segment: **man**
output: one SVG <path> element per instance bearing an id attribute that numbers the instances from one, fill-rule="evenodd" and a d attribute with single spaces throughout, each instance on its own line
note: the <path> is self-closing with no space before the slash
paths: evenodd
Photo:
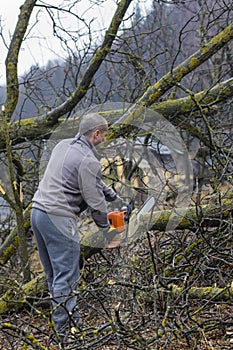
<path id="1" fill-rule="evenodd" d="M 80 213 L 89 208 L 94 221 L 103 233 L 107 233 L 110 227 L 107 215 L 107 206 L 106 201 L 121 201 L 113 190 L 107 187 L 101 179 L 101 167 L 95 146 L 105 141 L 108 130 L 107 122 L 100 114 L 92 113 L 84 117 L 80 122 L 79 133 L 75 139 L 66 139 L 58 143 L 53 150 L 44 175 L 33 198 L 33 205 L 31 217 L 31 224 L 36 240 L 41 261 L 47 278 L 48 286 L 52 299 L 52 316 L 56 329 L 61 341 L 66 337 L 71 327 L 77 325 L 79 317 L 76 305 L 77 298 L 75 294 L 77 290 L 77 283 L 79 276 L 79 265 L 80 251 L 79 236 L 76 222 Z"/>

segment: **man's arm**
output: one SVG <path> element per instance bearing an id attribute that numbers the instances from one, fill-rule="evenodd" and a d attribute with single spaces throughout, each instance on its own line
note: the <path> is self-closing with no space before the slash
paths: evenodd
<path id="1" fill-rule="evenodd" d="M 101 184 L 102 188 L 106 201 L 112 202 L 112 201 L 116 200 L 117 196 L 117 195 L 114 190 L 113 190 L 105 184 L 103 180 L 101 178 Z"/>
<path id="2" fill-rule="evenodd" d="M 114 198 L 113 195 L 117 195 L 110 188 L 108 192 L 106 184 L 103 185 L 101 167 L 100 163 L 94 158 L 90 155 L 87 155 L 83 160 L 80 166 L 79 171 L 79 184 L 83 199 L 84 199 L 91 211 L 92 217 L 97 226 L 101 229 L 106 230 L 110 227 L 107 214 L 108 213 L 105 193 L 108 198 Z"/>

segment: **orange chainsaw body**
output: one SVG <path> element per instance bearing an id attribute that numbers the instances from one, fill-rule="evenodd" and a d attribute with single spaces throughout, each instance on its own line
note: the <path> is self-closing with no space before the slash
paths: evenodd
<path id="1" fill-rule="evenodd" d="M 123 210 L 121 211 L 113 211 L 108 213 L 108 219 L 110 223 L 111 226 L 115 228 L 118 233 L 119 233 L 123 232 L 125 227 L 125 223 L 124 219 L 127 212 L 127 210 Z"/>

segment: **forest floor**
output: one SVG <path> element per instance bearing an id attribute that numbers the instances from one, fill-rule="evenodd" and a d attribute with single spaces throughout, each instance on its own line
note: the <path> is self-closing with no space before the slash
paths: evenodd
<path id="1" fill-rule="evenodd" d="M 0 350 L 22 350 L 47 349 L 53 350 L 57 349 L 47 345 L 49 337 L 50 330 L 49 326 L 45 326 L 43 319 L 39 316 L 30 312 L 23 311 L 21 314 L 13 315 L 8 319 L 2 318 L 7 322 L 11 322 L 17 327 L 17 331 L 5 330 L 4 332 L 0 331 Z M 225 331 L 225 335 L 222 331 L 213 330 L 206 333 L 200 331 L 199 339 L 196 345 L 188 345 L 186 341 L 181 339 L 173 339 L 172 344 L 167 344 L 167 342 L 162 340 L 156 345 L 149 347 L 128 346 L 123 344 L 120 347 L 116 339 L 115 342 L 111 340 L 105 344 L 100 343 L 99 347 L 96 343 L 94 347 L 89 346 L 87 347 L 88 342 L 82 346 L 75 347 L 75 349 L 84 349 L 117 350 L 144 349 L 145 350 L 149 349 L 154 350 L 229 350 L 233 349 L 233 327 Z M 40 343 L 41 347 L 34 345 L 27 345 L 20 335 L 22 328 L 26 332 L 34 336 Z M 94 328 L 98 327 L 98 319 L 94 318 L 93 323 Z M 98 336 L 95 341 L 98 343 Z M 67 349 L 74 349 L 74 348 L 67 347 Z M 88 328 L 90 330 L 90 323 Z M 101 320 L 99 320 L 99 321 L 101 325 Z"/>
<path id="2" fill-rule="evenodd" d="M 199 315 L 200 319 L 196 319 L 197 325 L 195 332 L 191 336 L 188 330 L 194 327 L 187 327 L 187 335 L 184 331 L 172 334 L 172 330 L 168 327 L 164 335 L 150 346 L 145 346 L 136 338 L 137 330 L 133 333 L 127 332 L 127 328 L 121 328 L 121 324 L 111 320 L 108 321 L 112 326 L 112 333 L 115 326 L 116 331 L 115 335 L 107 336 L 103 331 L 98 331 L 106 321 L 106 317 L 105 313 L 113 318 L 114 313 L 119 299 L 114 301 L 114 295 L 108 304 L 104 299 L 100 300 L 100 294 L 96 294 L 95 290 L 86 292 L 84 288 L 78 303 L 80 310 L 80 317 L 83 323 L 82 330 L 78 333 L 83 340 L 83 345 L 69 348 L 64 346 L 64 349 L 115 350 L 128 350 L 133 349 L 154 350 L 233 350 L 233 320 L 233 316 L 233 305 L 227 303 L 219 305 L 214 303 L 209 308 L 207 313 L 205 308 Z M 35 304 L 20 311 L 12 312 L 3 316 L 1 322 L 2 326 L 5 322 L 10 327 L 0 327 L 0 350 L 43 350 L 48 349 L 53 350 L 57 349 L 48 346 L 48 342 L 51 329 L 49 326 L 50 314 L 50 309 L 48 299 L 41 298 Z M 154 311 L 148 313 L 148 321 L 146 321 L 147 315 L 144 315 L 145 326 L 140 328 L 139 334 L 143 335 L 143 339 L 149 338 L 157 332 L 156 325 L 149 318 L 153 317 Z M 36 254 L 32 263 L 34 269 L 41 273 L 41 267 Z M 219 315 L 219 325 L 215 323 L 211 330 L 211 313 L 216 320 L 216 311 Z M 103 293 L 107 296 L 110 291 L 105 291 L 104 282 L 100 280 L 99 288 L 103 288 Z M 209 327 L 206 332 L 203 327 L 198 329 L 198 323 L 203 325 L 203 319 Z M 40 345 L 33 344 L 29 336 L 33 336 L 38 341 Z M 199 309 L 200 305 L 193 304 L 193 308 Z M 93 277 L 91 272 L 90 276 L 86 276 L 90 281 Z M 113 280 L 108 280 L 108 286 L 106 288 L 110 286 Z M 228 320 L 225 324 L 220 320 Z M 192 320 L 190 315 L 190 325 Z M 81 288 L 82 282 L 80 281 Z"/>
<path id="3" fill-rule="evenodd" d="M 140 242 L 136 247 L 136 253 L 130 252 L 131 256 L 126 256 L 124 249 L 114 249 L 112 253 L 97 254 L 90 259 L 81 272 L 80 285 L 78 293 L 78 303 L 80 310 L 80 317 L 83 323 L 82 329 L 77 333 L 77 337 L 82 338 L 82 344 L 69 349 L 109 350 L 233 350 L 233 300 L 217 302 L 213 300 L 190 300 L 185 293 L 176 298 L 172 298 L 166 291 L 156 301 L 147 294 L 147 288 L 151 288 L 154 282 L 155 270 L 151 266 L 151 253 L 147 242 Z M 194 286 L 211 286 L 221 282 L 223 287 L 230 283 L 233 269 L 232 254 L 228 254 L 232 249 L 232 243 L 230 239 L 228 250 L 226 251 L 225 235 L 231 231 L 227 225 L 221 236 L 216 236 L 216 241 L 206 241 L 206 237 L 213 237 L 205 235 L 196 237 L 192 231 L 190 237 L 186 232 L 169 235 L 163 235 L 154 242 L 154 248 L 160 244 L 164 252 L 164 261 L 158 260 L 156 268 L 158 269 L 158 280 L 167 281 L 167 276 L 164 271 L 174 271 L 174 276 L 169 277 L 173 283 L 186 282 L 183 276 L 188 264 L 196 269 L 191 270 L 194 276 L 192 282 Z M 46 294 L 41 297 L 29 302 L 24 309 L 10 312 L 2 315 L 0 322 L 0 350 L 54 350 L 47 345 L 51 333 L 49 300 Z M 181 266 L 174 266 L 172 261 L 166 260 L 166 252 L 171 246 L 174 251 L 171 256 L 176 257 L 179 243 L 181 249 L 191 247 L 191 237 L 201 243 L 186 260 L 181 260 Z M 34 274 L 40 273 L 42 269 L 36 252 L 31 257 L 30 267 Z M 145 287 L 145 290 L 136 289 L 136 285 Z M 5 276 L 1 275 L 1 280 L 4 285 Z M 202 253 L 206 247 L 210 250 Z M 9 266 L 9 275 L 12 273 Z M 212 227 L 208 232 L 212 233 Z M 163 332 L 159 335 L 162 327 Z M 14 279 L 18 281 L 17 275 Z"/>

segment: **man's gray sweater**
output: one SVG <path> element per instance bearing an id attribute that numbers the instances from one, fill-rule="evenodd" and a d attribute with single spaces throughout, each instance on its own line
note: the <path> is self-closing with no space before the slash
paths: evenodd
<path id="1" fill-rule="evenodd" d="M 99 228 L 106 229 L 109 227 L 107 215 L 107 208 L 106 201 L 112 201 L 116 198 L 116 194 L 112 189 L 108 188 L 102 180 L 101 164 L 98 159 L 98 155 L 94 146 L 90 143 L 86 137 L 82 135 L 76 142 L 72 142 L 72 139 L 66 139 L 58 143 L 53 150 L 44 175 L 33 198 L 33 207 L 40 209 L 48 213 L 64 216 L 75 217 L 89 207 L 94 221 Z"/>

